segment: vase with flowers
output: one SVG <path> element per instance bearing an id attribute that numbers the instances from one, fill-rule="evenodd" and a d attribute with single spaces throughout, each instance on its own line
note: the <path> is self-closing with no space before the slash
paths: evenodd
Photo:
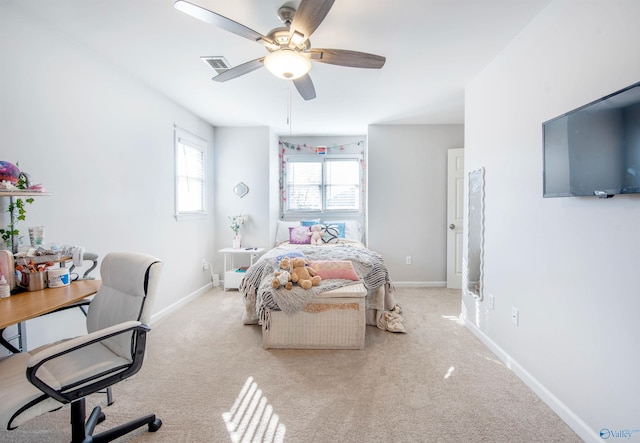
<path id="1" fill-rule="evenodd" d="M 240 233 L 241 226 L 248 220 L 248 215 L 239 214 L 241 215 L 231 216 L 228 217 L 230 222 L 230 227 L 234 233 L 233 244 L 233 249 L 239 249 L 242 245 L 242 241 Z"/>

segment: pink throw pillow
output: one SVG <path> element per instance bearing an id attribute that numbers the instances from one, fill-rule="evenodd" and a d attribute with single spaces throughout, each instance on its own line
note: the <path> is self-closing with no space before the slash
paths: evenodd
<path id="1" fill-rule="evenodd" d="M 289 242 L 292 244 L 311 244 L 310 230 L 310 226 L 297 226 L 295 227 L 289 227 Z"/>
<path id="2" fill-rule="evenodd" d="M 323 280 L 332 279 L 342 279 L 358 281 L 360 280 L 355 270 L 351 261 L 341 261 L 320 260 L 316 261 L 311 261 L 309 266 L 312 267 Z"/>

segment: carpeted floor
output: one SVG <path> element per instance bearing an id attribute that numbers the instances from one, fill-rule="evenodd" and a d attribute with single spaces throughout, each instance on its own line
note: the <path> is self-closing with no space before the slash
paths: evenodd
<path id="1" fill-rule="evenodd" d="M 408 334 L 392 334 L 368 325 L 366 333 L 366 348 L 362 351 L 262 350 L 260 327 L 242 325 L 242 301 L 239 292 L 214 289 L 154 325 L 144 366 L 137 376 L 114 387 L 115 404 L 104 409 L 108 419 L 98 427 L 115 425 L 142 414 L 154 411 L 164 422 L 158 433 L 148 433 L 145 427 L 118 441 L 169 443 L 193 442 L 580 442 L 578 436 L 459 322 L 460 291 L 437 288 L 398 288 L 397 299 L 403 308 Z M 35 419 L 14 431 L 0 431 L 0 442 L 64 442 L 70 440 L 68 407 Z M 94 395 L 88 400 L 89 405 L 106 403 L 104 395 Z"/>

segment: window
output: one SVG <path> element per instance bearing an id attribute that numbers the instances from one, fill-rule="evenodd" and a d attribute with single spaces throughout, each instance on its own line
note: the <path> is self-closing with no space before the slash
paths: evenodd
<path id="1" fill-rule="evenodd" d="M 179 128 L 175 128 L 175 168 L 176 216 L 177 220 L 202 217 L 206 214 L 205 197 L 205 189 L 206 141 Z"/>
<path id="2" fill-rule="evenodd" d="M 283 201 L 285 212 L 309 211 L 308 212 L 361 211 L 361 180 L 362 170 L 360 158 L 349 157 L 289 156 L 285 158 L 286 164 L 284 175 L 285 197 Z"/>

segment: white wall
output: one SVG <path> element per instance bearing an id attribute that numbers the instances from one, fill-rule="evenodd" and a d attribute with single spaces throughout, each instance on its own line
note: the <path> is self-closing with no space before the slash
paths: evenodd
<path id="1" fill-rule="evenodd" d="M 444 286 L 446 282 L 446 255 L 447 153 L 449 149 L 464 147 L 464 126 L 457 124 L 445 125 L 373 125 L 368 127 L 368 174 L 369 186 L 368 231 L 368 246 L 383 255 L 393 282 L 421 286 Z M 412 265 L 404 264 L 407 255 L 412 257 Z"/>
<path id="2" fill-rule="evenodd" d="M 640 430 L 637 400 L 640 395 L 640 355 L 638 349 L 640 300 L 639 245 L 640 196 L 619 196 L 604 201 L 594 197 L 542 199 L 542 122 L 640 80 L 640 59 L 638 55 L 640 4 L 637 0 L 558 0 L 551 3 L 466 89 L 465 170 L 486 167 L 485 302 L 463 297 L 468 325 L 587 441 L 599 441 L 599 430 Z M 511 324 L 511 307 L 519 308 L 520 325 Z M 487 296 L 495 296 L 495 310 L 488 309 Z M 633 434 L 633 441 L 640 440 L 640 431 Z"/>
<path id="3" fill-rule="evenodd" d="M 269 173 L 269 180 L 268 185 L 270 190 L 269 197 L 269 210 L 268 215 L 269 225 L 268 238 L 271 243 L 266 244 L 272 244 L 276 234 L 277 222 L 280 215 L 280 195 L 279 191 L 280 185 L 280 180 L 279 173 L 281 160 L 279 156 L 280 151 L 279 140 L 279 136 L 272 132 L 270 136 Z"/>
<path id="4" fill-rule="evenodd" d="M 215 135 L 214 144 L 215 162 L 214 182 L 215 201 L 215 237 L 218 248 L 232 247 L 233 232 L 229 226 L 229 216 L 244 214 L 249 216 L 248 222 L 243 225 L 240 232 L 243 240 L 243 247 L 268 247 L 272 245 L 270 234 L 271 188 L 271 172 L 270 168 L 274 139 L 268 127 L 217 127 Z M 241 199 L 232 190 L 240 181 L 249 186 L 249 193 Z M 214 271 L 223 278 L 222 254 L 215 253 Z M 239 261 L 235 261 L 237 266 L 244 265 Z"/>
<path id="5" fill-rule="evenodd" d="M 3 58 L 0 73 L 0 133 L 2 137 L 0 159 L 19 163 L 22 169 L 44 184 L 53 195 L 39 198 L 28 207 L 27 222 L 20 225 L 21 232 L 27 233 L 27 226 L 45 225 L 45 240 L 82 246 L 102 257 L 112 250 L 132 250 L 155 255 L 166 263 L 154 312 L 158 313 L 183 298 L 204 288 L 210 281 L 207 273 L 202 272 L 201 261 L 203 257 L 213 260 L 212 216 L 199 220 L 177 222 L 174 217 L 174 123 L 208 140 L 211 147 L 214 133 L 213 128 L 189 112 L 100 59 L 60 34 L 24 15 L 9 4 L 0 5 L 0 52 Z M 211 192 L 208 200 L 209 210 L 214 209 Z M 55 322 L 50 331 L 60 328 L 61 322 Z M 30 329 L 29 336 L 35 340 L 34 332 Z"/>

